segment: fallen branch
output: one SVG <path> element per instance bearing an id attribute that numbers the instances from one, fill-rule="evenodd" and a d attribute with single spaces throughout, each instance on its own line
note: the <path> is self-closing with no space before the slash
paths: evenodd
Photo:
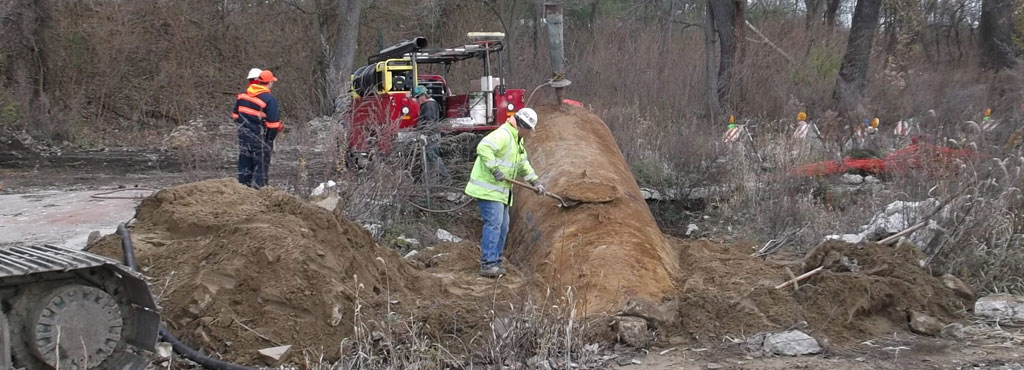
<path id="1" fill-rule="evenodd" d="M 237 318 L 233 318 L 233 321 L 240 326 L 245 329 L 253 333 L 260 338 L 261 338 L 270 342 L 278 346 L 281 346 L 282 344 L 260 333 L 240 322 Z"/>
<path id="2" fill-rule="evenodd" d="M 770 40 L 748 21 L 745 21 L 746 26 L 752 30 L 756 34 L 764 40 L 764 42 L 770 46 L 779 53 L 791 64 L 795 65 L 796 61 L 787 53 L 782 49 Z"/>
<path id="3" fill-rule="evenodd" d="M 804 280 L 824 270 L 824 266 L 819 266 L 819 267 L 790 280 L 779 285 L 775 286 L 775 289 L 781 289 L 786 287 L 792 284 L 795 284 L 802 280 Z"/>
<path id="4" fill-rule="evenodd" d="M 794 282 L 793 283 L 794 291 L 798 291 L 799 289 L 799 283 L 795 281 L 797 278 L 796 276 L 789 267 L 786 267 L 785 269 L 787 273 Z"/>
<path id="5" fill-rule="evenodd" d="M 907 236 L 926 225 L 928 221 L 922 221 L 908 228 L 893 235 L 883 239 L 878 242 L 878 244 L 887 245 L 891 244 L 895 242 L 902 237 Z"/>

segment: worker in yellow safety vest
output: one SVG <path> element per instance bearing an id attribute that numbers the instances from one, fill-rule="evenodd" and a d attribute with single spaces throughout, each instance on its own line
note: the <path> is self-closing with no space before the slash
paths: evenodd
<path id="1" fill-rule="evenodd" d="M 511 184 L 505 179 L 513 179 L 521 176 L 535 187 L 537 193 L 542 196 L 545 192 L 544 186 L 538 182 L 538 177 L 528 160 L 523 140 L 537 126 L 537 114 L 532 108 L 522 108 L 502 125 L 484 137 L 477 146 L 477 155 L 465 193 L 476 199 L 484 223 L 482 234 L 480 275 L 487 277 L 499 277 L 507 272 L 501 265 L 501 256 L 504 249 L 509 227 L 509 208 L 512 203 Z"/>

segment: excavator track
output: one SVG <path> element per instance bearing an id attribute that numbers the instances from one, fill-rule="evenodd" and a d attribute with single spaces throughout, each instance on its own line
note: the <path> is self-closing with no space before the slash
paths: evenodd
<path id="1" fill-rule="evenodd" d="M 129 370 L 143 369 L 149 362 L 137 354 L 140 350 L 153 351 L 158 333 L 159 321 L 156 303 L 141 276 L 114 260 L 84 252 L 49 246 L 0 248 L 0 294 L 9 330 L 10 340 L 5 340 L 1 350 L 10 354 L 14 367 L 30 369 L 83 369 Z M 0 370 L 4 370 L 3 361 L 0 355 Z"/>

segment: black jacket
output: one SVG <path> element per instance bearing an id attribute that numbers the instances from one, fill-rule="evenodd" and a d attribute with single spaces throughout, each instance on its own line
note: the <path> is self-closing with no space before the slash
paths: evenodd
<path id="1" fill-rule="evenodd" d="M 438 102 L 431 97 L 429 100 L 421 104 L 418 119 L 418 126 L 425 128 L 435 125 L 440 121 L 441 117 L 440 106 Z"/>

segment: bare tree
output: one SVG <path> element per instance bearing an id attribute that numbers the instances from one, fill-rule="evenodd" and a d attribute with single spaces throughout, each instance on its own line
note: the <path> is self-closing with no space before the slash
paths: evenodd
<path id="1" fill-rule="evenodd" d="M 715 51 L 714 46 L 715 42 L 714 35 L 714 21 L 712 15 L 711 1 L 707 1 L 704 19 L 704 25 L 703 29 L 704 33 L 705 73 L 706 90 L 705 91 L 706 101 L 709 117 L 712 122 L 716 121 L 719 113 L 719 101 L 717 91 L 718 82 L 715 62 Z"/>
<path id="2" fill-rule="evenodd" d="M 1012 46 L 1013 18 L 1016 0 L 983 0 L 980 27 L 981 66 L 988 70 L 998 71 L 1015 67 L 1016 63 L 1015 53 Z"/>
<path id="3" fill-rule="evenodd" d="M 717 73 L 717 97 L 720 103 L 729 96 L 733 83 L 733 72 L 744 37 L 744 24 L 745 0 L 708 0 L 707 15 L 706 20 L 708 29 L 714 29 L 719 41 L 719 65 Z"/>
<path id="4" fill-rule="evenodd" d="M 828 4 L 826 10 L 824 14 L 824 21 L 826 25 L 830 27 L 834 27 L 838 12 L 841 5 L 841 0 L 827 0 Z"/>
<path id="5" fill-rule="evenodd" d="M 320 104 L 322 113 L 327 114 L 344 109 L 343 103 L 347 100 L 339 99 L 347 94 L 349 83 L 349 79 L 356 54 L 361 11 L 363 5 L 362 0 L 328 0 L 327 4 L 318 1 L 317 18 L 320 27 L 321 45 L 322 51 L 318 70 L 322 104 Z"/>
<path id="6" fill-rule="evenodd" d="M 857 110 L 867 84 L 871 52 L 879 19 L 880 7 L 883 0 L 858 0 L 856 6 L 853 17 L 847 47 L 839 71 L 836 89 L 833 95 L 833 100 L 837 102 L 840 113 L 847 119 L 853 119 L 852 113 Z"/>
<path id="7" fill-rule="evenodd" d="M 805 10 L 805 27 L 809 28 L 821 18 L 822 14 L 822 7 L 825 3 L 826 0 L 804 0 Z"/>
<path id="8" fill-rule="evenodd" d="M 4 63 L 0 63 L 3 68 L 3 79 L 17 83 L 30 83 L 32 102 L 37 102 L 48 91 L 53 79 L 48 63 L 50 50 L 46 42 L 46 32 L 51 27 L 52 19 L 52 13 L 50 1 L 46 0 L 15 0 L 8 9 L 4 9 L 0 23 L 0 29 L 6 37 L 0 43 L 0 52 L 9 59 Z"/>

